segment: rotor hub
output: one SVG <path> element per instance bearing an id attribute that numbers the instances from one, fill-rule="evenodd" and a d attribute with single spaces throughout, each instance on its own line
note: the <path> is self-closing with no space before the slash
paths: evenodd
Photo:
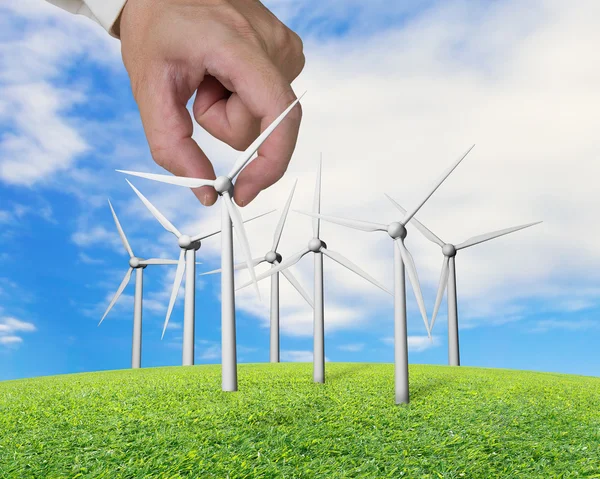
<path id="1" fill-rule="evenodd" d="M 442 251 L 445 256 L 449 257 L 453 257 L 456 255 L 457 251 L 455 246 L 451 244 L 444 244 L 443 248 L 442 246 Z"/>
<path id="2" fill-rule="evenodd" d="M 214 188 L 217 192 L 217 193 L 221 195 L 225 192 L 229 191 L 233 188 L 233 184 L 231 180 L 231 179 L 226 176 L 220 176 L 215 180 L 214 184 Z"/>
<path id="3" fill-rule="evenodd" d="M 184 249 L 188 249 L 192 243 L 190 236 L 186 235 L 183 235 L 178 238 L 178 243 L 180 247 Z"/>
<path id="4" fill-rule="evenodd" d="M 140 263 L 141 259 L 137 257 L 131 257 L 129 261 L 129 264 L 131 268 L 136 269 L 141 267 Z"/>
<path id="5" fill-rule="evenodd" d="M 389 225 L 387 231 L 390 236 L 394 239 L 399 239 L 397 238 L 405 239 L 407 235 L 407 231 L 405 227 L 405 226 L 398 222 L 394 222 Z"/>
<path id="6" fill-rule="evenodd" d="M 191 245 L 195 251 L 199 250 L 201 246 L 201 241 L 199 240 L 197 241 L 192 243 L 192 245 Z"/>
<path id="7" fill-rule="evenodd" d="M 309 241 L 308 245 L 308 249 L 311 251 L 316 253 L 320 251 L 323 246 L 325 246 L 323 242 L 318 238 L 314 238 Z"/>
<path id="8" fill-rule="evenodd" d="M 277 252 L 271 251 L 265 255 L 265 259 L 268 263 L 272 264 L 276 261 L 280 261 L 281 260 L 281 256 L 276 253 Z"/>

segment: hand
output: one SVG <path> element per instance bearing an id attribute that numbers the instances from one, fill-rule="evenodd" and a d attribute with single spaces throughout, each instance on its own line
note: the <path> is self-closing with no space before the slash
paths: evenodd
<path id="1" fill-rule="evenodd" d="M 123 60 L 130 77 L 133 94 L 137 102 L 152 156 L 157 163 L 177 176 L 215 179 L 215 173 L 211 162 L 192 138 L 193 122 L 186 105 L 196 91 L 193 107 L 194 118 L 209 133 L 241 152 L 297 98 L 290 85 L 303 69 L 305 61 L 301 39 L 257 0 L 128 0 L 119 21 Z M 263 190 L 279 180 L 285 172 L 296 144 L 302 112 L 299 103 L 268 138 L 258 151 L 258 157 L 243 170 L 236 181 L 234 199 L 238 205 L 245 206 Z M 215 203 L 218 195 L 211 186 L 193 190 L 200 201 L 207 206 Z"/>

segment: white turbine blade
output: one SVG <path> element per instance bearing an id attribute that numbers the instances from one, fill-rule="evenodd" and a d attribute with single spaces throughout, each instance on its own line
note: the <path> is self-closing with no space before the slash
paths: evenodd
<path id="1" fill-rule="evenodd" d="M 256 258 L 252 260 L 253 267 L 254 266 L 256 266 L 267 260 L 266 259 L 265 256 L 260 258 Z M 234 270 L 239 270 L 248 268 L 248 264 L 245 262 L 241 263 L 239 263 L 235 265 L 234 266 Z M 215 274 L 221 272 L 221 268 L 206 272 L 200 274 L 200 276 L 207 275 Z"/>
<path id="2" fill-rule="evenodd" d="M 411 220 L 411 222 L 426 238 L 442 247 L 446 244 L 437 236 L 426 227 L 414 217 Z M 387 198 L 393 203 L 396 208 L 404 214 L 406 214 L 406 210 L 401 206 L 392 198 L 388 195 L 384 193 Z"/>
<path id="3" fill-rule="evenodd" d="M 242 249 L 252 281 L 254 284 L 259 300 L 261 300 L 260 292 L 252 259 L 250 247 L 241 216 L 237 208 L 234 204 L 229 193 L 230 192 L 224 192 L 222 196 L 228 210 L 230 218 L 231 218 L 236 235 Z"/>
<path id="4" fill-rule="evenodd" d="M 420 203 L 406 214 L 404 218 L 401 222 L 405 226 L 409 221 L 432 195 L 461 162 L 474 147 L 476 145 L 472 145 L 462 156 L 441 175 L 434 185 L 428 192 Z"/>
<path id="5" fill-rule="evenodd" d="M 525 228 L 542 223 L 542 220 L 537 222 L 531 223 L 514 227 L 499 230 L 485 234 L 479 235 L 471 238 L 460 244 L 456 246 L 456 250 L 459 250 L 493 239 Z"/>
<path id="6" fill-rule="evenodd" d="M 443 264 L 442 266 L 437 294 L 431 322 L 430 327 L 430 331 L 432 330 L 444 295 L 449 277 L 449 263 L 450 257 L 444 256 Z"/>
<path id="7" fill-rule="evenodd" d="M 285 223 L 289 210 L 295 190 L 298 180 L 296 179 L 285 206 L 274 234 L 274 238 L 271 251 L 276 251 L 279 244 Z"/>
<path id="8" fill-rule="evenodd" d="M 345 218 L 306 212 L 298 210 L 293 211 L 315 218 L 323 219 L 325 221 L 341 225 L 355 229 L 368 232 L 381 231 L 387 231 L 387 225 Z"/>
<path id="9" fill-rule="evenodd" d="M 333 260 L 370 282 L 384 291 L 389 294 L 393 296 L 393 293 L 363 270 L 339 253 L 330 250 L 326 248 L 322 247 L 321 252 Z"/>
<path id="10" fill-rule="evenodd" d="M 111 210 L 113 218 L 123 244 L 130 257 L 134 257 L 134 255 L 131 247 L 122 228 L 117 216 L 111 203 L 108 199 L 109 206 Z"/>
<path id="11" fill-rule="evenodd" d="M 425 304 L 423 299 L 415 263 L 410 253 L 406 248 L 401 239 L 394 240 L 401 254 L 409 279 L 423 319 L 429 336 L 430 334 L 430 329 L 426 311 Z"/>
<path id="12" fill-rule="evenodd" d="M 200 234 L 193 237 L 191 239 L 192 242 L 203 240 L 213 236 L 221 232 L 221 229 L 220 229 L 207 234 Z M 255 216 L 243 221 L 245 223 L 252 221 L 259 218 L 267 215 L 277 210 L 274 209 L 269 211 Z"/>
<path id="13" fill-rule="evenodd" d="M 312 300 L 306 291 L 302 287 L 299 282 L 288 268 L 281 271 L 281 272 L 284 277 L 288 280 L 314 310 L 314 305 Z M 280 263 L 276 262 L 274 264 L 278 265 Z"/>
<path id="14" fill-rule="evenodd" d="M 322 155 L 321 153 L 317 174 L 315 189 L 314 193 L 313 208 L 313 214 L 320 214 L 321 190 L 321 184 L 322 162 Z M 315 238 L 319 238 L 320 228 L 320 219 L 317 217 L 313 219 L 313 234 Z"/>
<path id="15" fill-rule="evenodd" d="M 173 234 L 178 238 L 182 235 L 173 224 L 155 207 L 151 203 L 136 187 L 127 180 L 127 182 L 152 214 L 167 231 Z"/>
<path id="16" fill-rule="evenodd" d="M 178 264 L 179 260 L 164 259 L 159 258 L 155 259 L 149 259 L 140 261 L 141 266 L 142 265 L 167 265 Z"/>
<path id="17" fill-rule="evenodd" d="M 283 270 L 295 264 L 305 255 L 311 251 L 307 247 L 299 252 L 291 256 L 285 261 L 276 266 L 271 268 L 266 272 L 261 274 L 256 277 L 257 281 L 259 281 L 270 276 L 275 273 Z M 236 288 L 236 291 L 244 288 L 248 286 L 254 282 L 250 281 Z"/>
<path id="18" fill-rule="evenodd" d="M 238 158 L 228 176 L 232 180 L 237 176 L 244 167 L 248 164 L 252 157 L 260 147 L 262 144 L 295 106 L 300 100 L 306 92 L 305 92 L 299 97 L 278 116 L 259 136 Z"/>
<path id="19" fill-rule="evenodd" d="M 214 186 L 214 180 L 196 178 L 180 177 L 169 175 L 162 175 L 158 174 L 144 173 L 122 170 L 115 170 L 128 175 L 135 176 L 169 184 L 192 188 L 196 188 L 204 186 Z"/>
<path id="20" fill-rule="evenodd" d="M 186 265 L 185 256 L 186 251 L 182 248 L 181 250 L 174 280 L 173 287 L 168 308 L 164 325 L 162 334 L 161 339 L 163 338 L 167 328 L 174 305 L 182 282 L 185 270 Z M 191 285 L 187 286 L 191 288 Z"/>
<path id="21" fill-rule="evenodd" d="M 103 321 L 118 299 L 129 282 L 132 274 L 133 268 L 130 267 L 126 273 L 117 291 L 113 297 L 108 307 L 100 321 L 98 327 Z"/>

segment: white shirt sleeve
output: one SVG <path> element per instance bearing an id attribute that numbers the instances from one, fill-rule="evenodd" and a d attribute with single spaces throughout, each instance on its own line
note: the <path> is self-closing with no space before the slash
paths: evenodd
<path id="1" fill-rule="evenodd" d="M 72 13 L 85 15 L 99 24 L 103 27 L 113 36 L 118 38 L 118 29 L 115 29 L 115 25 L 127 0 L 46 0 L 63 9 Z"/>

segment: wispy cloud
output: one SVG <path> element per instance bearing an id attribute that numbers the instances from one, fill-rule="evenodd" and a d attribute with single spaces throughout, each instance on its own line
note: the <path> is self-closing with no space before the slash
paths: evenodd
<path id="1" fill-rule="evenodd" d="M 409 335 L 408 338 L 408 345 L 409 351 L 416 352 L 422 352 L 427 350 L 438 346 L 441 344 L 439 336 L 432 336 L 431 341 L 427 336 Z M 394 345 L 394 337 L 386 337 L 381 339 L 385 344 Z"/>
<path id="2" fill-rule="evenodd" d="M 588 319 L 579 319 L 575 320 L 569 319 L 560 320 L 554 319 L 550 319 L 546 320 L 541 320 L 536 322 L 534 327 L 530 329 L 530 332 L 537 333 L 544 333 L 552 330 L 571 331 L 578 331 L 595 330 L 600 329 L 600 321 Z"/>
<path id="3" fill-rule="evenodd" d="M 17 345 L 22 343 L 23 339 L 20 333 L 28 333 L 35 332 L 37 329 L 33 323 L 20 320 L 13 317 L 8 317 L 0 317 L 0 345 Z"/>
<path id="4" fill-rule="evenodd" d="M 338 349 L 342 351 L 351 352 L 359 352 L 363 350 L 365 346 L 364 343 L 357 343 L 353 344 L 347 344 L 338 346 Z"/>

